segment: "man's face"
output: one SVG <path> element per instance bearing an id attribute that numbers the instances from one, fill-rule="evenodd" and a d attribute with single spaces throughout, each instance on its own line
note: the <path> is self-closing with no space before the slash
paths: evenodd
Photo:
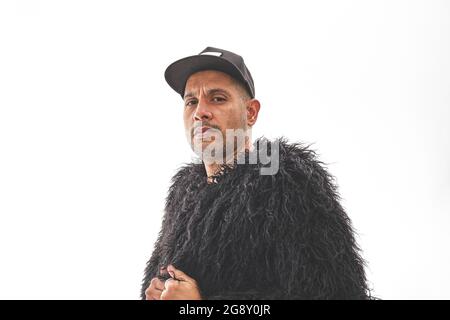
<path id="1" fill-rule="evenodd" d="M 242 129 L 245 133 L 247 130 L 247 119 L 246 102 L 242 90 L 230 76 L 220 71 L 208 70 L 195 73 L 190 76 L 186 82 L 184 100 L 184 122 L 186 133 L 192 147 L 194 148 L 194 144 L 201 145 L 202 151 L 211 143 L 221 144 L 214 147 L 224 149 L 227 143 L 226 134 L 226 129 Z M 211 138 L 212 132 L 216 134 L 220 131 L 223 141 L 212 142 Z M 210 129 L 203 131 L 201 127 Z"/>

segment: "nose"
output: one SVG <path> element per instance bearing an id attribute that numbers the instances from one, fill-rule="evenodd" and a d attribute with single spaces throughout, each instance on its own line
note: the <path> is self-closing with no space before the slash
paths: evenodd
<path id="1" fill-rule="evenodd" d="M 206 101 L 202 98 L 200 98 L 197 104 L 197 108 L 193 114 L 193 120 L 196 121 L 208 121 L 212 119 L 212 114 Z"/>

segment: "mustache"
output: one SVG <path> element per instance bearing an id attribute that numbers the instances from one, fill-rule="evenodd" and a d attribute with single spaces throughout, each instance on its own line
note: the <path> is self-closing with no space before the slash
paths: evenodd
<path id="1" fill-rule="evenodd" d="M 221 131 L 221 128 L 217 125 L 212 124 L 208 122 L 198 122 L 198 124 L 194 124 L 194 126 L 190 129 L 191 137 L 195 136 L 194 135 L 194 131 L 199 127 L 207 127 Z"/>

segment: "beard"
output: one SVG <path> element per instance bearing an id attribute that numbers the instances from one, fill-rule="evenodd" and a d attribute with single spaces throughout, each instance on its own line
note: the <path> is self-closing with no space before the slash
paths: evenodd
<path id="1" fill-rule="evenodd" d="M 195 154 L 206 163 L 210 164 L 213 163 L 222 164 L 226 163 L 234 158 L 238 150 L 243 150 L 249 139 L 246 125 L 242 128 L 227 128 L 224 133 L 219 126 L 207 123 L 208 122 L 202 122 L 201 124 L 195 126 L 187 132 L 190 145 Z M 208 127 L 209 129 L 201 135 L 194 135 L 194 130 L 202 126 Z"/>

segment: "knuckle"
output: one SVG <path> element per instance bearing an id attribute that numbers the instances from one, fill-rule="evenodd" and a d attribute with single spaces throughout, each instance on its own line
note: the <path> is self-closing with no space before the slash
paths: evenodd
<path id="1" fill-rule="evenodd" d="M 165 291 L 169 293 L 173 293 L 176 289 L 174 285 L 172 284 L 173 285 L 169 285 L 167 286 Z"/>
<path id="2" fill-rule="evenodd" d="M 170 291 L 174 290 L 173 289 L 173 285 L 169 282 L 167 284 L 166 282 L 165 289 L 165 290 Z"/>
<path id="3" fill-rule="evenodd" d="M 160 293 L 159 293 L 156 291 L 152 290 L 147 293 L 146 294 L 146 300 L 159 300 L 160 298 Z"/>
<path id="4" fill-rule="evenodd" d="M 165 283 L 165 285 L 171 288 L 175 287 L 178 283 L 178 281 L 174 280 L 171 278 L 169 279 L 167 279 Z"/>
<path id="5" fill-rule="evenodd" d="M 153 290 L 151 289 L 153 288 L 147 288 L 145 292 L 145 295 L 149 295 L 147 296 L 151 295 Z"/>
<path id="6" fill-rule="evenodd" d="M 159 287 L 160 285 L 161 287 L 162 281 L 157 278 L 153 278 L 150 283 L 150 287 L 155 288 Z"/>

